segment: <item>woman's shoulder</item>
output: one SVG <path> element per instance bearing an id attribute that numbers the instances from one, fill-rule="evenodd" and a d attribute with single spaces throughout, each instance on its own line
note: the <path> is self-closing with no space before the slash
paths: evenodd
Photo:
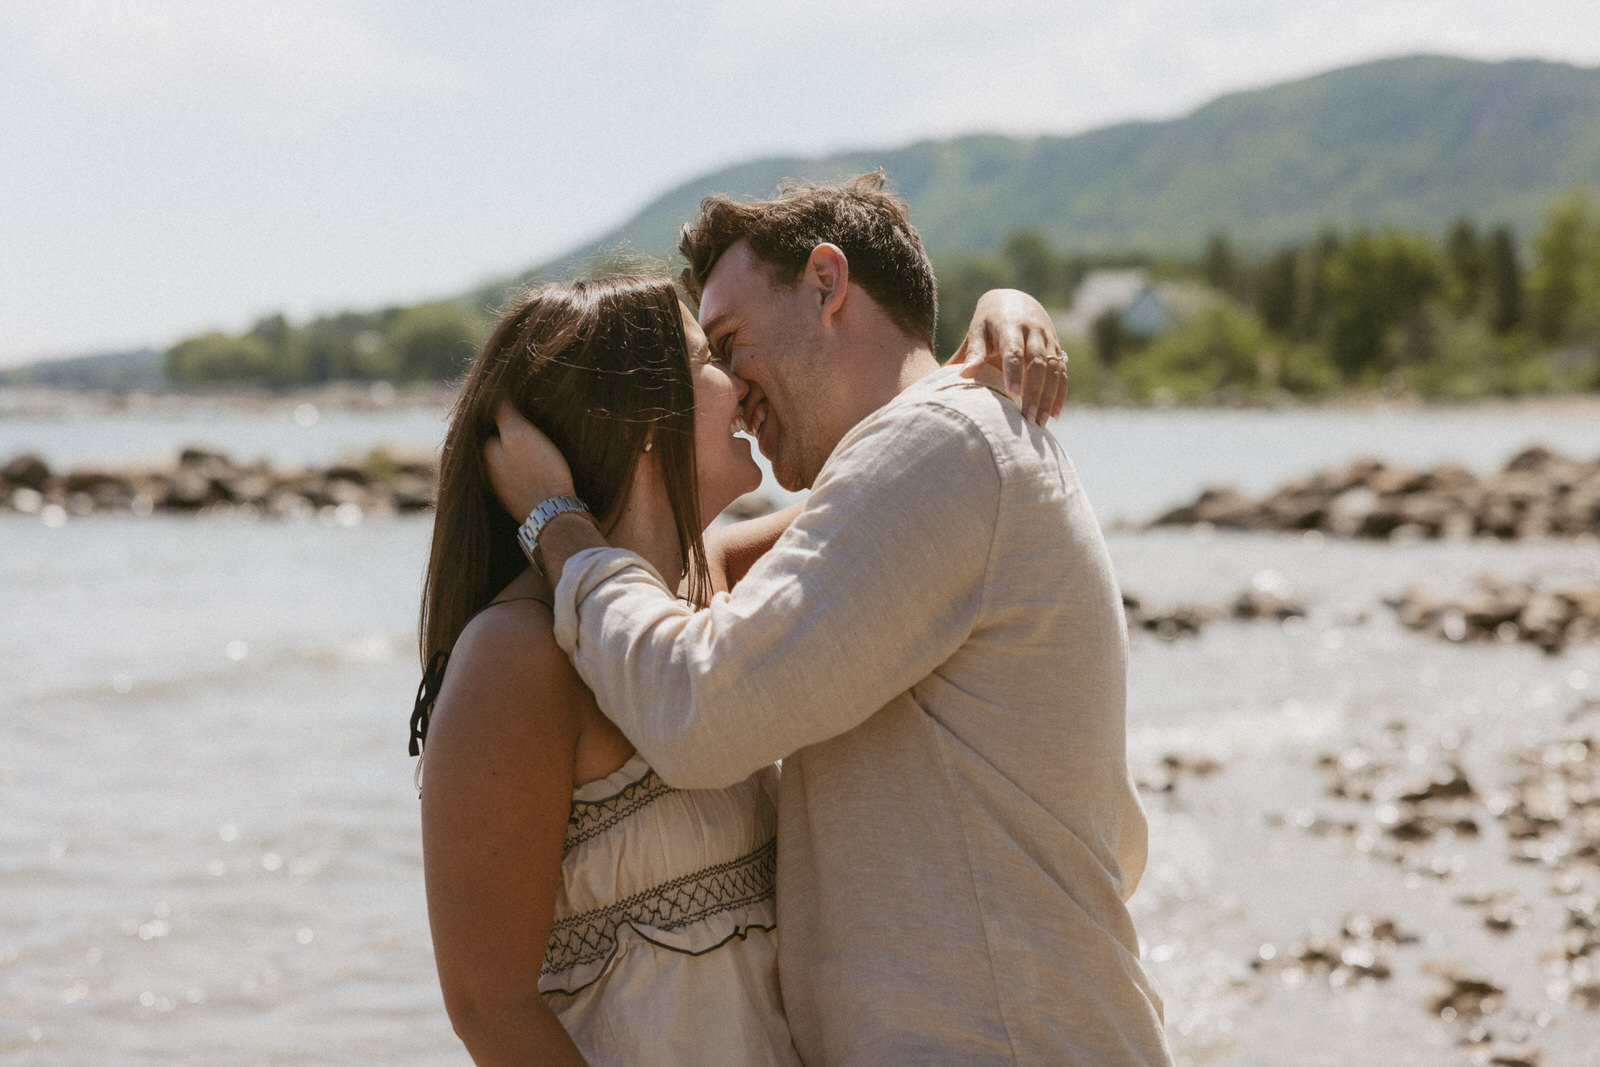
<path id="1" fill-rule="evenodd" d="M 548 603 L 536 597 L 504 595 L 484 607 L 467 623 L 450 654 L 448 669 L 451 674 L 470 673 L 486 670 L 503 677 L 534 676 L 546 684 L 576 676 L 567 657 L 555 640 L 553 615 Z"/>
<path id="2" fill-rule="evenodd" d="M 504 745 L 517 737 L 544 750 L 554 745 L 572 752 L 576 782 L 612 771 L 633 752 L 631 746 L 600 712 L 590 691 L 556 641 L 547 588 L 530 590 L 514 583 L 469 621 L 452 649 L 436 709 L 452 733 Z"/>
<path id="3" fill-rule="evenodd" d="M 512 582 L 468 621 L 451 651 L 444 681 L 444 691 L 470 692 L 475 703 L 499 697 L 521 705 L 536 703 L 548 713 L 574 712 L 591 700 L 589 693 L 554 637 L 554 623 L 548 586 L 531 572 Z"/>

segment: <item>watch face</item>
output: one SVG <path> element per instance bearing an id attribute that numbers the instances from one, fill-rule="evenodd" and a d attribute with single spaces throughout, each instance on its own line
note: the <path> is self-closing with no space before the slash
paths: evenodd
<path id="1" fill-rule="evenodd" d="M 546 499 L 536 506 L 525 521 L 517 528 L 517 538 L 524 555 L 542 577 L 546 575 L 539 555 L 538 539 L 544 525 L 556 516 L 565 512 L 574 511 L 591 514 L 586 505 L 577 497 L 570 495 L 562 495 Z"/>

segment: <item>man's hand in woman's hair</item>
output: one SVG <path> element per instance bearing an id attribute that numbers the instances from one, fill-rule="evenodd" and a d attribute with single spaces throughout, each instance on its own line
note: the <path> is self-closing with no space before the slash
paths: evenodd
<path id="1" fill-rule="evenodd" d="M 1051 318 L 1039 302 L 1027 294 L 1015 289 L 1000 289 L 987 291 L 978 301 L 967 335 L 951 360 L 963 365 L 962 376 L 974 378 L 986 364 L 1002 371 L 1007 391 L 1022 409 L 1026 418 L 1041 425 L 1059 413 L 1067 393 L 1066 357 L 1061 348 Z"/>
<path id="2" fill-rule="evenodd" d="M 495 413 L 499 436 L 490 438 L 485 445 L 483 457 L 498 500 L 516 522 L 522 522 L 538 504 L 554 496 L 574 494 L 574 489 L 569 467 L 563 455 L 545 434 L 527 420 L 508 402 L 502 402 Z"/>

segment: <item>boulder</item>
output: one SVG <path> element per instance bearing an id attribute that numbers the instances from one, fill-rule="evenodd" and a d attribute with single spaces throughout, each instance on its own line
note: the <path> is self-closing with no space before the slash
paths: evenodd
<path id="1" fill-rule="evenodd" d="M 51 479 L 52 473 L 49 467 L 41 457 L 32 453 L 23 453 L 8 461 L 0 471 L 0 482 L 12 488 L 23 488 L 43 493 Z"/>

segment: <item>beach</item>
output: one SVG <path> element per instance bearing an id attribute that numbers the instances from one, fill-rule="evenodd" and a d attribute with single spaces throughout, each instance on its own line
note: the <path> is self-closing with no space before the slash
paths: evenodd
<path id="1" fill-rule="evenodd" d="M 1149 617 L 1200 617 L 1194 628 L 1132 629 L 1129 674 L 1129 760 L 1150 820 L 1150 863 L 1130 904 L 1179 1064 L 1588 1064 L 1596 1026 L 1594 922 L 1600 863 L 1592 851 L 1600 728 L 1600 641 L 1576 638 L 1552 653 L 1515 638 L 1466 640 L 1407 625 L 1396 605 L 1415 587 L 1439 599 L 1469 595 L 1484 576 L 1556 589 L 1600 588 L 1600 547 L 1592 537 L 1375 539 L 1143 524 L 1221 480 L 1254 494 L 1365 453 L 1415 465 L 1455 461 L 1486 472 L 1539 442 L 1591 461 L 1600 455 L 1600 419 L 1592 406 L 1254 412 L 1071 411 L 1055 424 L 1097 506 L 1121 586 Z M 0 514 L 0 848 L 9 909 L 0 919 L 0 1057 L 39 1063 L 466 1063 L 439 1003 L 425 917 L 406 721 L 419 674 L 413 628 L 428 531 L 426 515 L 333 507 L 270 518 L 225 509 L 189 514 Z M 169 463 L 189 445 L 283 466 L 332 464 L 377 448 L 428 449 L 443 430 L 438 407 L 347 410 L 303 397 L 261 409 L 0 416 L 0 463 L 27 446 L 55 467 L 110 466 L 133 454 Z M 1296 608 L 1244 617 L 1203 607 L 1236 603 L 1244 592 Z"/>

